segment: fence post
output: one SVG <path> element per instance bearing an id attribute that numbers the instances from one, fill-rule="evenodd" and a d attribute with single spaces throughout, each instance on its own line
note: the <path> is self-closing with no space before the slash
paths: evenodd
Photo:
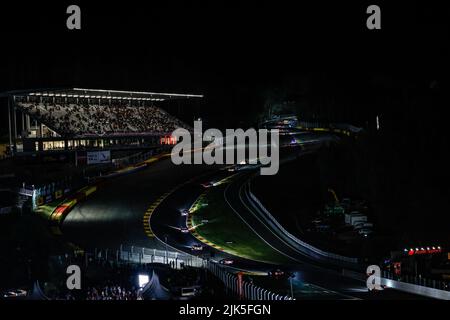
<path id="1" fill-rule="evenodd" d="M 231 274 L 229 274 L 229 281 L 230 285 L 231 293 L 234 294 L 234 283 L 233 278 Z"/>
<path id="2" fill-rule="evenodd" d="M 250 286 L 250 284 L 246 282 L 244 286 L 244 291 L 245 299 L 248 300 L 249 300 L 250 294 L 249 290 Z"/>

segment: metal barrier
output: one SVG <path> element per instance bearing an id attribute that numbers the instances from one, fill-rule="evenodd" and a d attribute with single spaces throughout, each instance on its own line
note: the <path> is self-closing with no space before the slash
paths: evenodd
<path id="1" fill-rule="evenodd" d="M 147 152 L 141 152 L 137 154 L 133 154 L 129 156 L 124 157 L 115 159 L 112 160 L 113 165 L 117 168 L 122 168 L 130 165 L 134 165 L 142 162 L 159 153 L 163 152 L 164 148 L 159 148 L 157 149 L 151 150 Z"/>
<path id="2" fill-rule="evenodd" d="M 400 282 L 420 286 L 439 290 L 450 291 L 450 283 L 446 281 L 438 280 L 434 279 L 430 279 L 418 276 L 411 276 L 407 275 L 403 276 L 398 276 L 386 270 L 382 270 L 382 276 L 386 281 L 391 280 L 396 282 Z"/>
<path id="3" fill-rule="evenodd" d="M 246 281 L 239 280 L 239 277 L 225 270 L 225 268 L 216 263 L 208 261 L 206 264 L 206 268 L 220 280 L 224 285 L 229 294 L 240 299 L 247 300 L 295 300 L 294 298 L 289 296 L 275 293 L 268 290 L 255 285 Z"/>
<path id="4" fill-rule="evenodd" d="M 363 129 L 349 124 L 343 123 L 339 123 L 317 122 L 313 122 L 299 121 L 297 124 L 298 129 L 299 128 L 308 130 L 327 131 L 339 133 L 343 133 L 347 135 L 362 133 Z"/>
<path id="5" fill-rule="evenodd" d="M 248 189 L 249 190 L 245 189 L 245 194 L 248 195 L 249 200 L 253 203 L 256 210 L 257 211 L 261 210 L 263 214 L 260 215 L 261 218 L 274 227 L 281 231 L 279 234 L 289 242 L 298 247 L 299 245 L 302 251 L 308 250 L 311 253 L 318 258 L 324 258 L 329 259 L 336 260 L 348 263 L 358 263 L 358 258 L 347 257 L 336 254 L 329 252 L 324 251 L 313 246 L 297 238 L 290 233 L 283 227 L 279 223 L 263 205 L 260 201 L 251 191 L 250 187 L 250 183 L 247 183 Z"/>
<path id="6" fill-rule="evenodd" d="M 107 260 L 114 260 L 118 262 L 136 263 L 141 264 L 154 263 L 158 263 L 170 265 L 173 269 L 180 269 L 184 266 L 204 268 L 204 260 L 198 257 L 173 251 L 169 251 L 153 249 L 131 246 L 127 247 L 121 246 L 120 248 L 115 250 L 109 249 L 105 249 L 101 250 L 95 249 L 94 254 L 95 258 L 101 258 Z"/>

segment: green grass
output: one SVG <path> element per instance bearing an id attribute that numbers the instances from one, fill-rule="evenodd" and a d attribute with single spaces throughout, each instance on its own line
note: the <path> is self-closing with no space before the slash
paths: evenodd
<path id="1" fill-rule="evenodd" d="M 196 228 L 197 233 L 209 241 L 223 248 L 225 252 L 236 256 L 262 262 L 277 264 L 283 264 L 290 262 L 288 258 L 282 255 L 270 247 L 251 230 L 236 214 L 226 203 L 222 194 L 227 184 L 208 189 L 207 193 L 199 199 L 198 203 L 193 209 L 193 224 Z M 208 223 L 202 224 L 203 219 L 208 219 Z"/>

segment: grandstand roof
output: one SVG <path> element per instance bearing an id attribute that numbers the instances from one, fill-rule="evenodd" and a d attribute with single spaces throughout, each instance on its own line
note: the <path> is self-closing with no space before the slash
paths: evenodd
<path id="1" fill-rule="evenodd" d="M 189 94 L 167 93 L 146 92 L 126 91 L 103 89 L 66 88 L 55 88 L 53 89 L 44 89 L 22 90 L 17 90 L 5 92 L 0 95 L 4 97 L 9 96 L 31 96 L 54 97 L 63 97 L 84 98 L 130 100 L 147 101 L 161 101 L 179 99 L 199 98 L 203 98 L 203 95 Z"/>

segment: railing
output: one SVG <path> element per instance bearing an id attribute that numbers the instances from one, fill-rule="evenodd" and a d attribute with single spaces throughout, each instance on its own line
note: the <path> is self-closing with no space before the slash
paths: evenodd
<path id="1" fill-rule="evenodd" d="M 450 300 L 450 286 L 448 282 L 412 276 L 398 276 L 386 270 L 382 270 L 380 280 L 380 284 L 389 288 L 409 293 L 442 300 Z M 366 274 L 350 270 L 343 269 L 342 274 L 346 277 L 364 282 L 368 279 Z"/>
<path id="2" fill-rule="evenodd" d="M 248 185 L 248 192 L 249 198 L 256 206 L 257 211 L 260 210 L 265 214 L 259 215 L 268 223 L 276 228 L 282 232 L 278 233 L 284 237 L 288 242 L 293 243 L 296 247 L 300 246 L 301 251 L 307 250 L 317 258 L 324 258 L 329 259 L 336 260 L 348 263 L 358 263 L 358 258 L 347 257 L 332 253 L 324 251 L 313 246 L 297 238 L 290 233 L 283 227 L 279 223 L 263 205 L 257 197 L 250 191 L 250 182 Z"/>
<path id="3" fill-rule="evenodd" d="M 157 154 L 162 152 L 164 148 L 158 148 L 158 149 L 147 151 L 149 152 L 143 152 L 120 158 L 112 160 L 113 165 L 117 168 L 121 168 L 130 165 L 134 165 L 142 162 Z"/>
<path id="4" fill-rule="evenodd" d="M 336 123 L 314 122 L 310 122 L 300 121 L 297 123 L 297 127 L 304 129 L 326 129 L 326 130 L 338 132 L 347 134 L 347 135 L 359 133 L 363 130 L 362 128 L 343 123 Z"/>
<path id="5" fill-rule="evenodd" d="M 271 291 L 255 285 L 246 281 L 240 280 L 238 276 L 225 270 L 225 268 L 218 264 L 213 262 L 206 262 L 206 268 L 220 280 L 222 281 L 229 294 L 240 299 L 251 300 L 295 300 L 295 298 L 284 295 L 275 293 Z"/>
<path id="6" fill-rule="evenodd" d="M 11 214 L 13 210 L 13 207 L 11 206 L 7 206 L 9 207 L 1 207 L 0 210 L 0 215 L 7 214 Z"/>
<path id="7" fill-rule="evenodd" d="M 450 283 L 447 281 L 426 278 L 417 276 L 407 275 L 399 276 L 387 270 L 382 270 L 382 277 L 386 279 L 391 280 L 407 283 L 440 290 L 450 291 Z"/>
<path id="8" fill-rule="evenodd" d="M 132 246 L 126 247 L 122 246 L 116 250 L 110 249 L 94 249 L 93 254 L 95 258 L 99 258 L 107 260 L 114 260 L 118 262 L 136 263 L 140 264 L 155 263 L 167 264 L 176 269 L 180 269 L 184 266 L 195 267 L 204 267 L 204 260 L 195 256 L 173 251 L 169 251 L 153 249 Z"/>

